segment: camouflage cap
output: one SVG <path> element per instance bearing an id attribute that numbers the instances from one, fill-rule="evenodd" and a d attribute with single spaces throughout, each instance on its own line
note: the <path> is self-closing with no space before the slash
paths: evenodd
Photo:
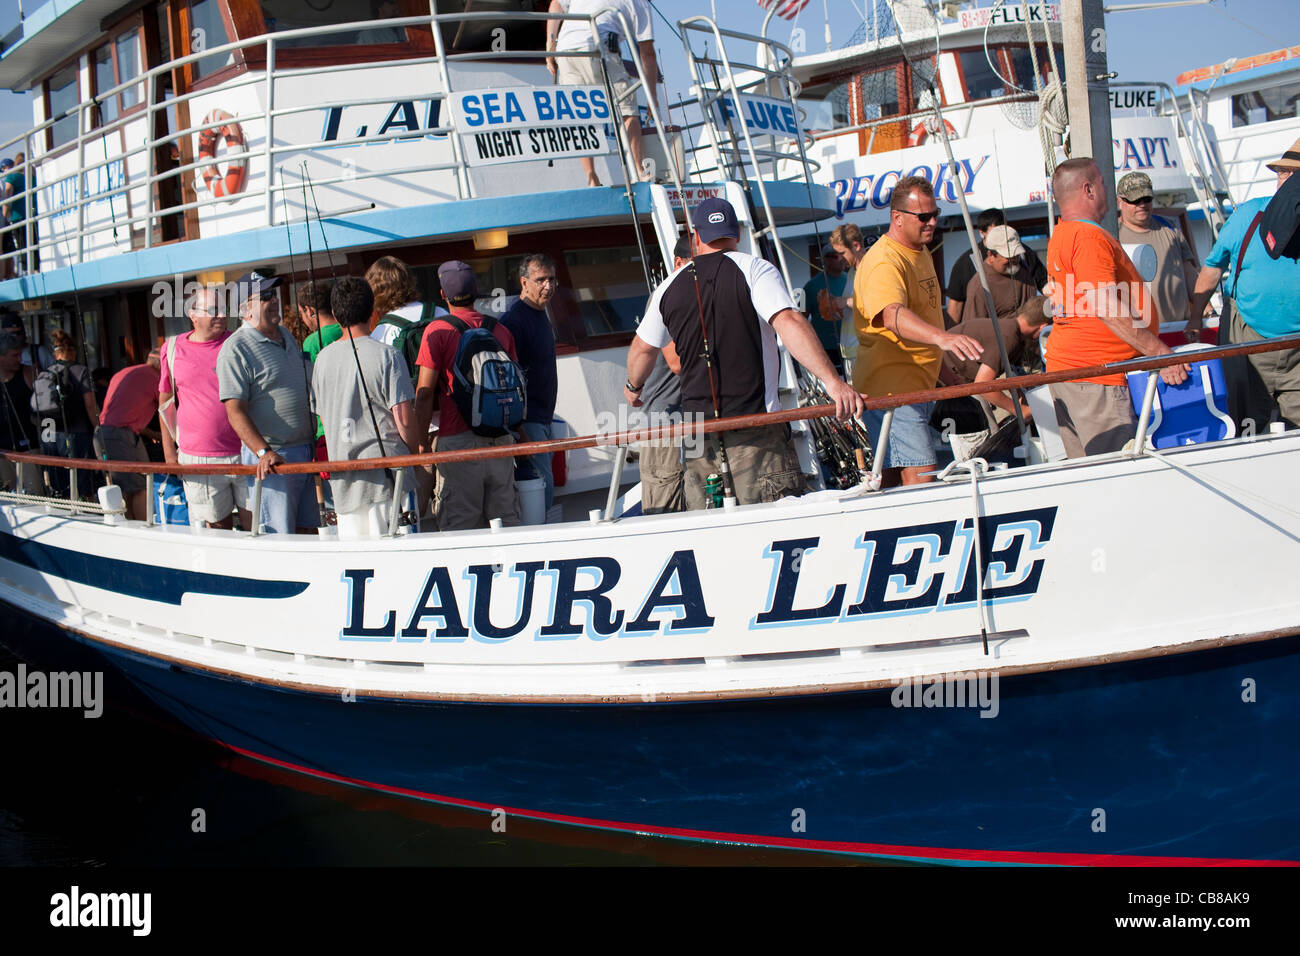
<path id="1" fill-rule="evenodd" d="M 1121 198 L 1131 201 L 1153 196 L 1153 187 L 1151 179 L 1147 174 L 1140 172 L 1130 172 L 1122 177 L 1118 182 L 1116 188 L 1116 194 Z"/>

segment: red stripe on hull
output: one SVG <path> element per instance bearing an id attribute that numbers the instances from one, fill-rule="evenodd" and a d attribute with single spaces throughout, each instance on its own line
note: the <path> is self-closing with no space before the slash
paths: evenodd
<path id="1" fill-rule="evenodd" d="M 513 815 L 543 821 L 591 828 L 708 842 L 872 856 L 910 861 L 1052 866 L 1202 867 L 1209 866 L 1300 866 L 1294 861 L 1272 860 L 1006 851 L 997 851 L 814 840 L 644 825 L 495 805 L 382 784 L 308 768 L 216 740 L 218 744 L 240 755 L 278 767 L 336 783 L 407 797 L 488 812 L 499 809 Z"/>

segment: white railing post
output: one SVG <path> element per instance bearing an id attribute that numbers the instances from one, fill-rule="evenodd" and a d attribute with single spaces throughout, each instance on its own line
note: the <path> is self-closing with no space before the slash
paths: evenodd
<path id="1" fill-rule="evenodd" d="M 86 104 L 79 104 L 76 109 L 77 135 L 77 164 L 75 176 L 75 194 L 77 205 L 77 220 L 76 255 L 75 262 L 80 265 L 84 260 L 85 212 L 85 184 L 86 180 L 83 123 L 83 110 Z M 91 110 L 95 109 L 92 100 Z"/>
<path id="2" fill-rule="evenodd" d="M 457 169 L 457 179 L 458 199 L 473 198 L 473 191 L 460 140 L 460 130 L 456 128 L 453 120 L 453 129 L 449 136 L 453 155 Z M 431 19 L 430 27 L 433 38 L 436 58 L 438 64 L 443 87 L 443 96 L 444 112 L 450 113 L 449 106 L 451 101 L 452 85 L 446 61 L 446 53 L 437 19 Z M 437 18 L 436 0 L 429 0 L 431 18 Z"/>
<path id="3" fill-rule="evenodd" d="M 150 70 L 146 84 L 146 180 L 145 187 L 146 193 L 145 248 L 151 248 L 153 244 L 153 220 L 158 211 L 154 203 L 155 173 L 155 149 L 151 144 L 155 136 L 156 123 L 154 118 L 155 104 L 155 83 L 153 75 Z M 123 181 L 127 179 L 127 158 L 123 155 Z M 128 221 L 127 228 L 129 241 L 132 226 Z M 128 217 L 130 207 L 128 202 Z"/>
<path id="4" fill-rule="evenodd" d="M 147 527 L 153 527 L 155 522 L 156 488 L 155 489 L 154 474 L 151 472 L 146 475 L 146 509 L 145 522 Z"/>
<path id="5" fill-rule="evenodd" d="M 273 156 L 274 83 L 275 61 L 275 39 L 272 34 L 266 37 L 267 49 L 265 63 L 266 99 L 265 116 L 265 155 L 266 173 L 264 182 L 266 214 L 267 226 L 275 226 L 274 193 L 271 187 L 273 182 L 272 170 Z"/>
<path id="6" fill-rule="evenodd" d="M 255 475 L 252 499 L 250 506 L 250 535 L 255 536 L 260 535 L 260 525 L 262 489 L 262 479 L 260 475 Z"/>
<path id="7" fill-rule="evenodd" d="M 1158 387 L 1159 371 L 1153 370 L 1148 373 L 1145 391 L 1135 439 L 1133 454 L 1136 456 L 1144 454 L 1145 450 L 1147 432 Z"/>
<path id="8" fill-rule="evenodd" d="M 878 448 L 873 448 L 873 464 L 872 469 L 873 483 L 878 489 L 882 477 L 889 436 L 895 409 L 891 408 L 885 411 L 877 441 Z"/>

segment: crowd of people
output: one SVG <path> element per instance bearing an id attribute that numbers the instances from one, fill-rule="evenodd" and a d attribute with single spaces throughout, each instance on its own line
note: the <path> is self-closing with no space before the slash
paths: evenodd
<path id="1" fill-rule="evenodd" d="M 399 510 L 415 512 L 445 531 L 521 523 L 516 467 L 540 477 L 548 511 L 555 495 L 550 455 L 478 457 L 397 471 L 386 459 L 418 452 L 457 452 L 551 439 L 558 383 L 555 336 L 547 308 L 558 284 L 555 263 L 534 253 L 518 260 L 519 297 L 499 318 L 477 311 L 478 281 L 470 264 L 450 260 L 437 267 L 440 303 L 424 298 L 412 270 L 396 256 L 382 256 L 361 276 L 301 283 L 294 292 L 296 336 L 283 328 L 284 279 L 254 271 L 239 278 L 234 309 L 216 287 L 200 288 L 186 303 L 190 331 L 169 338 L 143 362 L 115 373 L 100 394 L 70 335 L 57 329 L 47 348 L 28 344 L 22 322 L 10 312 L 0 316 L 0 440 L 6 449 L 115 461 L 148 461 L 147 441 L 158 438 L 166 461 L 179 464 L 252 466 L 261 480 L 260 514 L 253 517 L 248 477 L 185 475 L 184 488 L 192 523 L 286 533 L 316 531 L 328 511 L 351 534 L 381 534 Z M 888 231 L 870 245 L 852 223 L 837 227 L 820 253 L 824 272 L 804 287 L 812 321 L 796 306 L 779 271 L 765 260 L 739 252 L 738 216 L 725 199 L 700 202 L 674 252 L 673 270 L 653 292 L 628 352 L 624 400 L 669 422 L 761 414 L 778 409 L 779 338 L 797 364 L 818 380 L 841 418 L 857 417 L 877 448 L 885 413 L 864 410 L 864 397 L 929 391 L 941 384 L 986 383 L 1031 365 L 1044 330 L 1052 330 L 1041 352 L 1047 371 L 1076 370 L 1136 357 L 1171 354 L 1158 334 L 1162 320 L 1186 319 L 1188 340 L 1198 337 L 1209 290 L 1230 270 L 1229 292 L 1237 304 L 1225 341 L 1248 341 L 1298 330 L 1288 292 L 1300 278 L 1300 265 L 1250 244 L 1265 201 L 1242 204 L 1200 270 L 1181 232 L 1152 213 L 1151 180 L 1138 172 L 1118 182 L 1119 237 L 1099 226 L 1110 204 L 1095 162 L 1077 157 L 1057 167 L 1052 184 L 1061 215 L 1042 262 L 996 209 L 980 213 L 978 248 L 955 262 L 944 294 L 931 254 L 939 210 L 928 179 L 903 177 L 893 190 Z M 788 425 L 760 423 L 706 438 L 696 455 L 678 439 L 650 442 L 640 449 L 645 513 L 705 508 L 716 502 L 718 480 L 742 505 L 802 494 L 807 485 Z M 1070 458 L 1119 450 L 1135 436 L 1136 415 L 1123 377 L 1110 373 L 1051 385 L 1055 416 Z M 936 463 L 933 402 L 896 408 L 883 461 L 886 485 L 930 482 Z M 1242 360 L 1252 398 L 1291 425 L 1298 424 L 1295 350 Z M 37 472 L 4 462 L 0 482 L 22 492 L 87 493 L 94 479 L 70 490 L 66 469 Z M 380 458 L 375 468 L 330 474 L 281 471 L 283 464 Z M 110 474 L 133 518 L 146 513 L 142 475 Z M 1156 276 L 1144 283 L 1119 239 L 1145 241 L 1156 250 Z M 991 406 L 1030 419 L 1023 396 L 1010 390 L 986 393 Z M 1280 187 L 1300 164 L 1300 144 L 1272 165 Z M 1172 386 L 1186 380 L 1190 367 L 1173 363 L 1159 373 Z"/>

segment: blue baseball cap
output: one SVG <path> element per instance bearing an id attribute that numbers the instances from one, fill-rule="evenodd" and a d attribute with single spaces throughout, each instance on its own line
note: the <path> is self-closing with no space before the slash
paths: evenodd
<path id="1" fill-rule="evenodd" d="M 719 198 L 711 198 L 703 201 L 697 206 L 692 218 L 693 224 L 701 242 L 708 244 L 722 238 L 739 239 L 739 227 L 733 206 L 726 200 Z"/>

